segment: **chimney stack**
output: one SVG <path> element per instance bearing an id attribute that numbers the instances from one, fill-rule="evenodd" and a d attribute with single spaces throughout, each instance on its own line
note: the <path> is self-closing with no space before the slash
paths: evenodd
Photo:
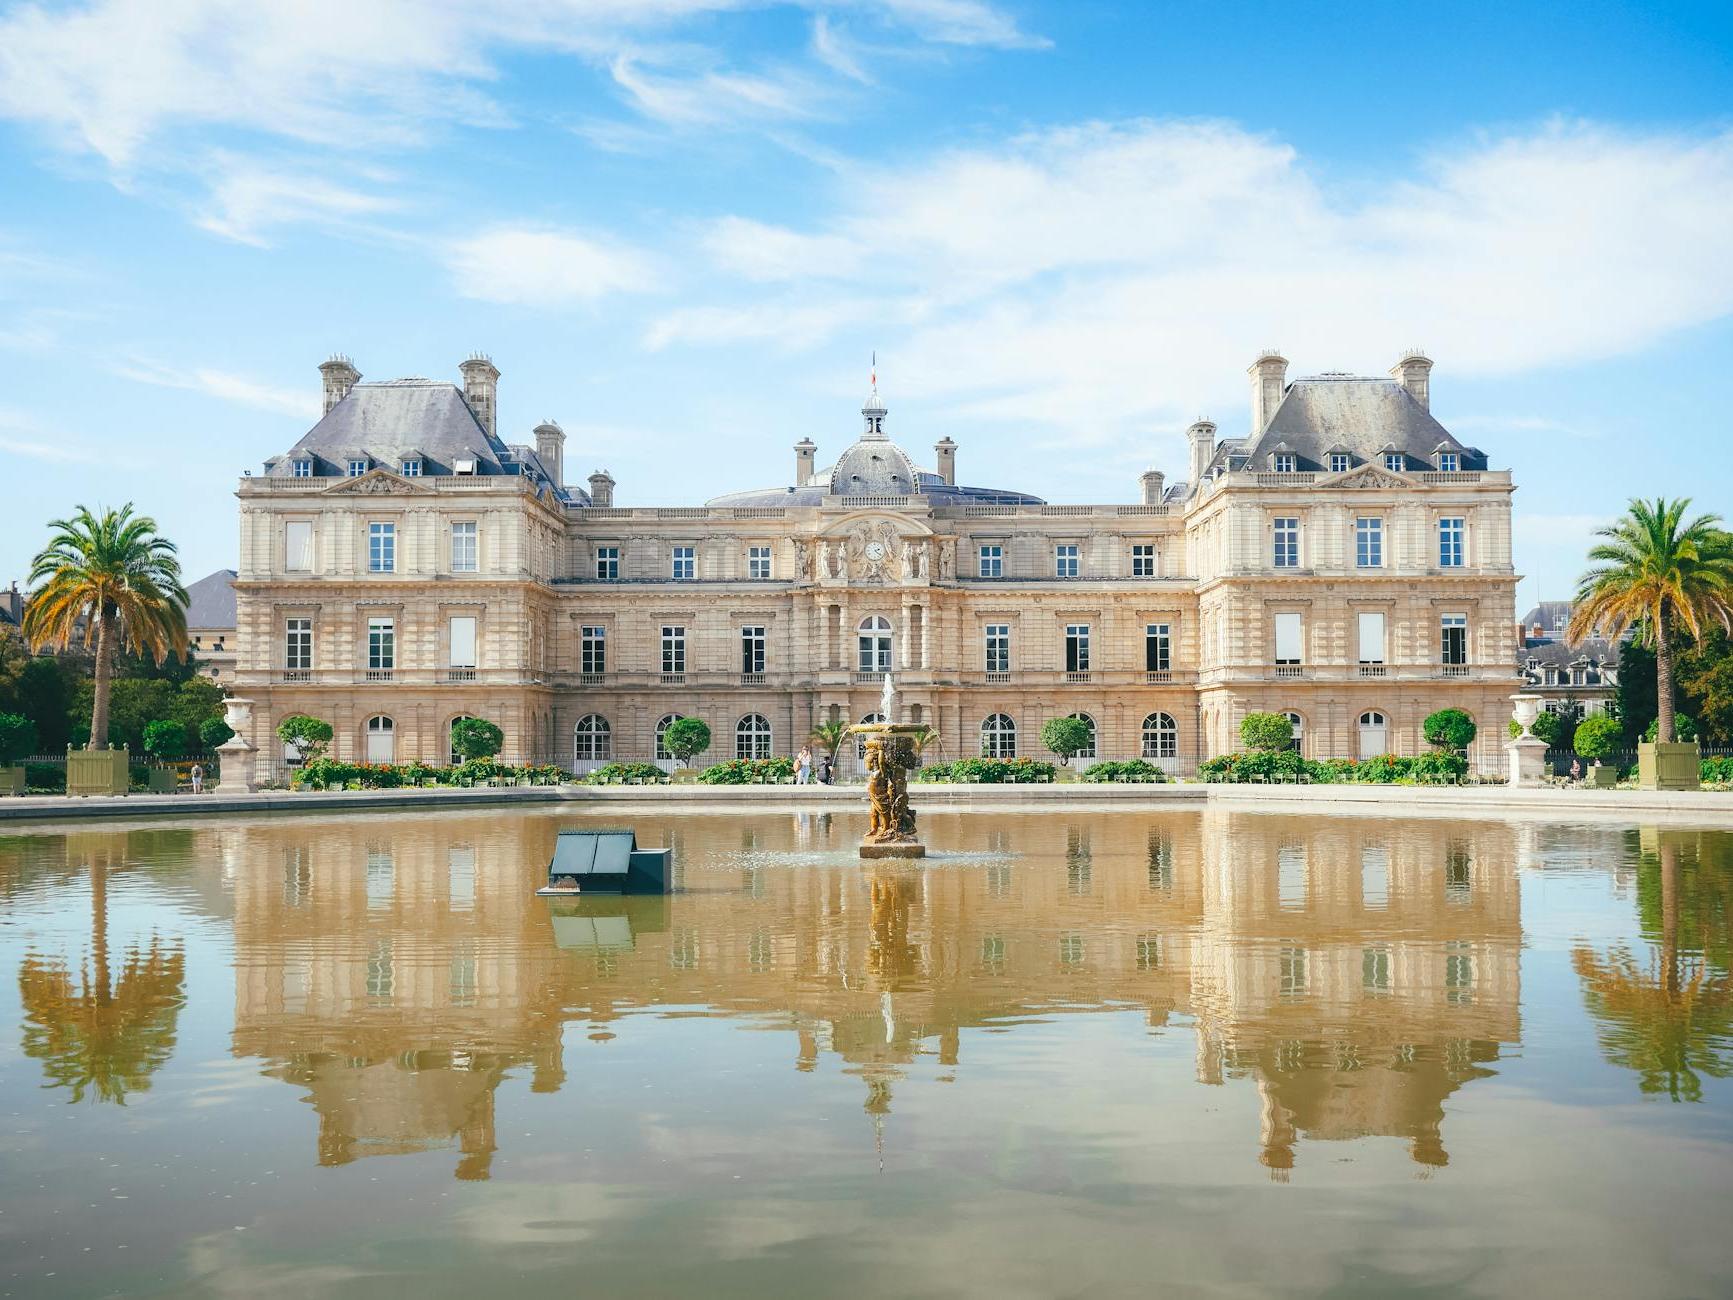
<path id="1" fill-rule="evenodd" d="M 613 490 L 616 482 L 605 469 L 594 472 L 588 479 L 590 491 L 591 504 L 596 507 L 609 508 L 613 506 Z"/>
<path id="2" fill-rule="evenodd" d="M 342 354 L 335 354 L 319 367 L 323 380 L 323 405 L 322 414 L 328 414 L 349 392 L 362 376 L 354 366 L 350 358 Z"/>
<path id="3" fill-rule="evenodd" d="M 535 427 L 534 432 L 537 454 L 556 485 L 564 487 L 563 456 L 565 436 L 562 428 L 555 421 L 547 421 Z"/>
<path id="4" fill-rule="evenodd" d="M 795 488 L 803 487 L 815 472 L 816 444 L 808 438 L 803 438 L 793 446 L 796 453 L 796 471 L 794 484 Z"/>
<path id="5" fill-rule="evenodd" d="M 1424 410 L 1429 410 L 1429 377 L 1433 363 L 1420 348 L 1410 348 L 1389 372 Z"/>
<path id="6" fill-rule="evenodd" d="M 935 444 L 936 468 L 938 474 L 946 485 L 956 486 L 956 452 L 957 444 L 946 435 Z"/>
<path id="7" fill-rule="evenodd" d="M 1186 433 L 1190 446 L 1190 485 L 1194 494 L 1201 490 L 1204 473 L 1214 456 L 1216 426 L 1208 419 L 1200 419 L 1192 424 Z"/>
<path id="8" fill-rule="evenodd" d="M 1160 505 L 1163 499 L 1165 479 L 1164 472 L 1153 468 L 1145 471 L 1141 476 L 1142 494 L 1143 504 L 1149 506 Z"/>
<path id="9" fill-rule="evenodd" d="M 490 437 L 497 437 L 497 384 L 500 373 L 487 356 L 478 352 L 459 365 L 463 379 L 465 398 L 478 421 Z"/>
<path id="10" fill-rule="evenodd" d="M 0 594 L 0 608 L 4 608 L 15 626 L 22 626 L 24 603 L 23 598 L 16 581 L 13 581 L 7 591 Z"/>
<path id="11" fill-rule="evenodd" d="M 1265 350 L 1248 369 L 1252 384 L 1252 423 L 1251 434 L 1255 438 L 1263 433 L 1282 400 L 1288 362 L 1275 348 Z"/>

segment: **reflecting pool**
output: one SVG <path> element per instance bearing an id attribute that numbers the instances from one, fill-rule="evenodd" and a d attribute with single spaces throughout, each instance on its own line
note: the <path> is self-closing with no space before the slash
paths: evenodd
<path id="1" fill-rule="evenodd" d="M 632 817 L 641 845 L 673 847 L 678 892 L 664 899 L 537 899 L 557 829 L 621 821 L 560 811 L 284 818 L 0 834 L 0 1295 L 1044 1295 L 1213 1294 L 1715 1295 L 1733 1291 L 1726 1213 L 1733 1169 L 1733 834 L 1639 827 L 1203 813 L 923 813 L 924 862 L 859 863 L 862 817 L 780 812 Z"/>

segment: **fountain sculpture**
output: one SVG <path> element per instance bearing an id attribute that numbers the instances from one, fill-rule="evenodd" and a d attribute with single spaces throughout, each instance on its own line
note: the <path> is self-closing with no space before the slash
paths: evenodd
<path id="1" fill-rule="evenodd" d="M 869 828 L 860 846 L 861 858 L 916 858 L 925 856 L 925 846 L 917 840 L 915 815 L 909 803 L 906 774 L 919 763 L 916 739 L 927 732 L 926 726 L 896 723 L 896 697 L 892 676 L 886 673 L 879 711 L 885 721 L 859 724 L 850 729 L 862 737 L 868 774 Z"/>

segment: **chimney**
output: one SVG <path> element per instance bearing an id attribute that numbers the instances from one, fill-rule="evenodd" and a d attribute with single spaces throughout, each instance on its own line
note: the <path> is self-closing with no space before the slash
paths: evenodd
<path id="1" fill-rule="evenodd" d="M 553 479 L 556 486 L 564 486 L 563 463 L 563 453 L 566 435 L 556 421 L 545 421 L 534 429 L 534 433 L 537 453 L 544 466 Z"/>
<path id="2" fill-rule="evenodd" d="M 497 438 L 497 384 L 500 373 L 485 354 L 476 353 L 460 365 L 466 399 L 476 418 L 488 435 Z"/>
<path id="3" fill-rule="evenodd" d="M 1282 399 L 1288 362 L 1276 349 L 1266 349 L 1248 369 L 1252 384 L 1252 423 L 1251 434 L 1255 438 L 1263 433 Z"/>
<path id="4" fill-rule="evenodd" d="M 605 469 L 594 472 L 588 479 L 592 506 L 610 508 L 613 504 L 613 490 L 616 482 Z"/>
<path id="5" fill-rule="evenodd" d="M 1429 410 L 1429 376 L 1433 363 L 1420 348 L 1410 348 L 1389 372 L 1424 410 Z"/>
<path id="6" fill-rule="evenodd" d="M 957 444 L 947 436 L 935 443 L 936 471 L 945 484 L 955 487 L 956 481 L 955 461 Z"/>
<path id="7" fill-rule="evenodd" d="M 1216 426 L 1207 419 L 1200 419 L 1192 424 L 1187 432 L 1191 452 L 1190 467 L 1190 484 L 1194 493 L 1201 490 L 1204 473 L 1214 456 Z"/>
<path id="8" fill-rule="evenodd" d="M 1141 476 L 1142 500 L 1144 505 L 1152 506 L 1161 504 L 1163 499 L 1165 476 L 1163 472 L 1153 468 L 1145 471 Z"/>
<path id="9" fill-rule="evenodd" d="M 24 602 L 16 581 L 13 581 L 7 591 L 0 594 L 0 607 L 6 611 L 15 626 L 22 626 Z"/>
<path id="10" fill-rule="evenodd" d="M 793 446 L 796 453 L 796 470 L 794 486 L 798 488 L 805 485 L 815 471 L 816 444 L 805 437 Z"/>
<path id="11" fill-rule="evenodd" d="M 361 374 L 354 366 L 350 358 L 342 354 L 334 354 L 331 358 L 319 367 L 323 380 L 323 414 L 328 414 L 350 391 L 361 378 Z"/>

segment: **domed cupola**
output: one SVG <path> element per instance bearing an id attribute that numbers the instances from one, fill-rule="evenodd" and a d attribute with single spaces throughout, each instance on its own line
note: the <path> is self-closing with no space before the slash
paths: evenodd
<path id="1" fill-rule="evenodd" d="M 889 440 L 884 430 L 888 409 L 876 388 L 876 373 L 873 386 L 861 410 L 864 424 L 860 439 L 843 453 L 832 469 L 830 490 L 833 495 L 855 496 L 868 495 L 906 495 L 920 490 L 916 467 L 904 451 Z"/>

